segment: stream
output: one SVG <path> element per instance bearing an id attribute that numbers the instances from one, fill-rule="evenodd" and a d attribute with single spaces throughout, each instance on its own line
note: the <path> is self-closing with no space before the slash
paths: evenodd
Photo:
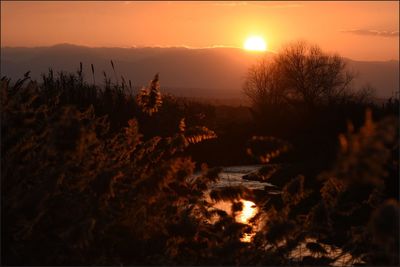
<path id="1" fill-rule="evenodd" d="M 242 185 L 250 189 L 262 190 L 266 187 L 275 187 L 271 183 L 243 179 L 243 176 L 258 171 L 263 165 L 244 165 L 242 166 L 234 166 L 224 167 L 219 175 L 220 179 L 215 183 L 211 185 L 211 189 L 225 187 Z M 321 244 L 328 252 L 328 257 L 337 257 L 336 261 L 332 263 L 332 266 L 345 266 L 352 265 L 348 262 L 357 263 L 362 263 L 361 259 L 355 259 L 348 253 L 344 253 L 340 248 L 336 248 L 325 244 Z M 249 222 L 260 210 L 255 203 L 249 200 L 243 199 L 241 201 L 243 205 L 243 209 L 235 214 L 235 220 L 240 223 L 246 224 L 250 224 Z M 316 242 L 316 240 L 307 238 L 308 239 L 293 250 L 290 256 L 294 259 L 299 259 L 312 254 L 306 247 L 306 242 Z M 244 234 L 240 241 L 244 242 L 251 242 L 256 233 L 261 226 L 259 222 L 251 225 L 253 229 L 253 232 Z M 229 214 L 232 214 L 231 207 L 232 207 L 232 203 L 228 201 L 215 202 L 214 207 L 223 210 Z M 201 174 L 199 172 L 193 175 L 196 176 Z M 277 189 L 275 193 L 280 193 Z M 264 216 L 261 221 L 266 219 Z"/>
<path id="2" fill-rule="evenodd" d="M 215 183 L 211 185 L 211 189 L 241 185 L 250 189 L 263 190 L 266 186 L 273 187 L 271 183 L 249 180 L 243 179 L 243 176 L 255 172 L 264 165 L 244 165 L 242 166 L 231 166 L 222 168 L 222 170 L 219 175 L 220 179 Z M 240 223 L 249 224 L 250 219 L 252 219 L 259 211 L 259 209 L 255 203 L 251 201 L 246 199 L 241 200 L 243 206 L 242 210 L 235 213 L 235 220 Z M 228 213 L 232 215 L 232 202 L 228 201 L 219 201 L 214 203 L 214 207 L 223 210 Z M 252 233 L 245 234 L 241 239 L 242 242 L 251 242 L 252 238 L 255 234 L 258 227 L 258 225 L 252 225 L 253 229 Z M 195 173 L 194 176 L 200 175 L 200 173 Z"/>

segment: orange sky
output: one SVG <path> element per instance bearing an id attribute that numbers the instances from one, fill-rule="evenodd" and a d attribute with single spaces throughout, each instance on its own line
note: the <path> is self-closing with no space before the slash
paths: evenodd
<path id="1" fill-rule="evenodd" d="M 114 2 L 32 2 L 7 2 L 1 1 L 1 46 L 46 46 L 61 43 L 68 43 L 91 46 L 176 46 L 207 47 L 216 45 L 242 47 L 245 38 L 253 34 L 264 36 L 270 50 L 275 51 L 287 42 L 299 39 L 304 39 L 317 44 L 327 51 L 337 52 L 346 57 L 361 60 L 380 60 L 399 59 L 399 5 L 398 1 L 386 2 L 287 2 L 132 2 L 128 1 Z"/>

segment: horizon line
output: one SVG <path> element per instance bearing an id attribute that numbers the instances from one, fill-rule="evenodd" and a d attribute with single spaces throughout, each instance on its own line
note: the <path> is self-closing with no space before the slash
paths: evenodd
<path id="1" fill-rule="evenodd" d="M 57 43 L 49 45 L 45 45 L 25 46 L 20 46 L 16 45 L 16 46 L 9 45 L 3 46 L 2 44 L 1 48 L 32 48 L 51 47 L 63 45 L 76 46 L 92 48 L 123 48 L 127 49 L 132 48 L 180 48 L 195 49 L 216 48 L 233 48 L 242 49 L 244 48 L 230 45 L 219 45 L 201 46 L 195 47 L 197 46 L 181 45 L 142 45 L 120 46 L 111 46 L 113 45 L 107 46 L 100 45 L 98 46 L 92 46 L 83 44 L 79 44 L 64 42 L 60 42 L 62 43 Z"/>
<path id="2" fill-rule="evenodd" d="M 147 45 L 139 46 L 141 45 L 123 46 L 92 46 L 81 44 L 77 44 L 65 42 L 63 43 L 58 43 L 50 45 L 27 46 L 8 46 L 10 45 L 0 47 L 1 49 L 6 48 L 47 48 L 59 46 L 71 46 L 89 48 L 112 48 L 129 49 L 133 49 L 137 48 L 141 49 L 146 48 L 182 48 L 191 50 L 202 49 L 208 49 L 227 48 L 236 49 L 246 51 L 243 47 L 234 46 L 230 45 L 220 45 L 200 46 L 196 47 L 187 45 Z M 278 52 L 271 50 L 264 51 L 247 51 L 252 53 L 256 52 L 257 53 L 266 53 L 268 52 L 276 54 Z"/>
<path id="3" fill-rule="evenodd" d="M 166 48 L 164 49 L 173 48 L 181 48 L 190 50 L 211 49 L 225 48 L 236 49 L 244 51 L 251 53 L 270 53 L 277 54 L 278 52 L 273 50 L 259 51 L 248 51 L 241 47 L 234 46 L 228 45 L 216 45 L 197 47 L 185 45 L 147 45 L 141 46 L 137 45 L 127 46 L 92 46 L 81 44 L 77 44 L 65 42 L 63 43 L 58 43 L 50 45 L 28 46 L 0 46 L 0 49 L 13 48 L 24 48 L 28 49 L 43 48 L 49 48 L 59 46 L 73 46 L 77 47 L 90 48 L 94 49 L 98 48 L 113 49 L 111 48 L 128 49 L 133 49 L 156 48 Z M 371 62 L 377 62 L 400 61 L 400 60 L 395 58 L 375 60 L 358 59 L 354 59 L 350 57 L 341 56 L 354 61 Z"/>

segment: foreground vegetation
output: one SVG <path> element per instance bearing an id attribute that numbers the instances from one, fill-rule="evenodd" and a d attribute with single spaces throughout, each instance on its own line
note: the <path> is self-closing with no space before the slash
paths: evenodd
<path id="1" fill-rule="evenodd" d="M 379 107 L 367 101 L 341 94 L 329 94 L 330 101 L 325 101 L 324 94 L 305 100 L 309 93 L 291 94 L 288 102 L 269 102 L 253 103 L 251 119 L 225 120 L 233 113 L 247 109 L 242 107 L 238 110 L 190 102 L 160 93 L 158 74 L 141 92 L 132 92 L 130 82 L 115 77 L 115 84 L 105 75 L 103 88 L 84 82 L 81 67 L 76 74 L 54 74 L 51 70 L 40 83 L 30 80 L 29 74 L 14 84 L 4 76 L 1 81 L 1 122 L 2 242 L 2 263 L 8 265 L 278 265 L 329 265 L 349 254 L 344 264 L 399 265 L 398 102 Z M 207 198 L 212 183 L 218 180 L 219 168 L 208 168 L 203 162 L 213 165 L 221 164 L 221 160 L 211 154 L 227 154 L 232 147 L 239 157 L 227 156 L 223 164 L 261 162 L 265 164 L 251 179 L 267 180 L 278 186 L 282 193 L 275 196 L 267 190 L 257 192 L 241 187 L 214 189 Z M 255 201 L 262 211 L 251 220 L 258 230 L 251 243 L 241 242 L 243 235 L 252 231 L 252 226 L 237 222 L 234 215 L 242 209 L 240 199 Z M 229 214 L 213 207 L 213 201 L 233 201 L 233 211 Z M 303 244 L 308 252 L 295 258 L 294 253 Z M 201 168 L 201 175 L 193 180 L 192 173 Z M 223 109 L 229 116 L 219 117 Z M 328 64 L 338 62 L 328 58 Z"/>

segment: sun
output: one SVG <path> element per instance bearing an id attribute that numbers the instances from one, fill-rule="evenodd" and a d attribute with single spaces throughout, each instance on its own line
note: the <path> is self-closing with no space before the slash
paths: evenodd
<path id="1" fill-rule="evenodd" d="M 244 44 L 244 48 L 245 50 L 254 51 L 265 51 L 267 50 L 267 46 L 266 43 L 262 37 L 258 36 L 252 36 L 248 38 L 247 38 Z"/>

